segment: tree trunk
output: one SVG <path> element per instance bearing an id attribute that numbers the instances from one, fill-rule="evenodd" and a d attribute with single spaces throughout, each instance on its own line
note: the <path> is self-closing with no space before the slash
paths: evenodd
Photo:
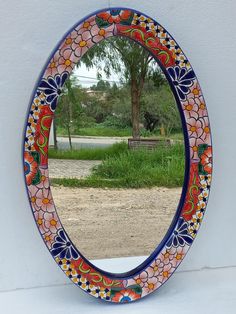
<path id="1" fill-rule="evenodd" d="M 56 131 L 57 133 L 56 128 L 56 119 L 54 115 L 53 124 L 53 133 L 54 147 L 55 150 L 58 150 L 57 140 L 57 136 Z"/>
<path id="2" fill-rule="evenodd" d="M 71 137 L 70 126 L 68 123 L 67 128 L 69 141 L 69 145 L 71 150 L 72 150 L 72 144 Z"/>
<path id="3" fill-rule="evenodd" d="M 140 100 L 139 91 L 135 80 L 131 80 L 131 96 L 132 114 L 132 135 L 134 139 L 139 139 L 140 137 Z"/>
<path id="4" fill-rule="evenodd" d="M 160 130 L 161 136 L 165 136 L 166 134 L 164 125 L 162 122 Z"/>

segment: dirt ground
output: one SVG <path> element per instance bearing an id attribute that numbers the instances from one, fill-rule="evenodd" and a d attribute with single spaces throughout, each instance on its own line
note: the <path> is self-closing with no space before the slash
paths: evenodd
<path id="1" fill-rule="evenodd" d="M 52 191 L 55 203 L 61 220 L 65 228 L 71 239 L 80 251 L 83 254 L 89 259 L 96 259 L 116 257 L 135 256 L 140 256 L 149 255 L 156 247 L 160 242 L 168 229 L 176 211 L 181 193 L 181 188 L 168 189 L 164 188 L 140 189 L 113 189 L 81 188 L 52 187 Z"/>

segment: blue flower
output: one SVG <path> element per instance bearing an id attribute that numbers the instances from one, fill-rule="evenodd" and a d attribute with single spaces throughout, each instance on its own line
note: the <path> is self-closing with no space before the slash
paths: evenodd
<path id="1" fill-rule="evenodd" d="M 170 68 L 169 67 L 168 72 L 171 78 L 175 88 L 178 95 L 181 100 L 185 100 L 186 98 L 186 94 L 190 93 L 189 92 L 190 87 L 193 85 L 193 81 L 195 77 L 195 75 L 192 69 L 188 70 L 185 68 L 181 68 L 177 66 L 173 67 L 175 68 Z"/>
<path id="2" fill-rule="evenodd" d="M 169 247 L 173 246 L 175 247 L 182 246 L 182 248 L 185 244 L 189 245 L 193 242 L 193 238 L 189 235 L 188 230 L 188 223 L 182 218 L 180 218 L 174 231 L 172 235 L 168 241 L 166 245 Z"/>
<path id="3" fill-rule="evenodd" d="M 111 11 L 110 9 L 110 13 L 112 16 L 116 16 L 120 14 L 121 10 L 122 9 L 112 9 Z"/>
<path id="4" fill-rule="evenodd" d="M 65 82 L 69 75 L 68 72 L 65 72 L 60 75 L 61 74 L 57 74 L 54 78 L 52 77 L 51 76 L 46 79 L 42 79 L 41 83 L 39 85 L 38 89 L 44 93 L 46 97 L 46 101 L 50 106 L 50 107 L 53 112 L 56 108 L 58 97 L 61 95 L 63 86 Z"/>
<path id="5" fill-rule="evenodd" d="M 52 246 L 51 252 L 54 257 L 59 256 L 62 260 L 62 258 L 71 259 L 78 259 L 79 257 L 79 256 L 76 250 L 73 246 L 73 245 L 69 240 L 63 229 L 60 229 L 57 234 L 58 234 L 55 239 L 55 241 Z"/>

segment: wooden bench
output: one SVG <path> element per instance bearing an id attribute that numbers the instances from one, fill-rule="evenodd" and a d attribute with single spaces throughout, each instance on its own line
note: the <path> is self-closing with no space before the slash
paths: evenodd
<path id="1" fill-rule="evenodd" d="M 152 150 L 156 148 L 161 146 L 161 147 L 165 146 L 166 147 L 171 145 L 171 140 L 169 139 L 162 140 L 160 139 L 137 139 L 129 138 L 128 141 L 128 148 L 133 150 L 138 149 L 143 149 Z"/>

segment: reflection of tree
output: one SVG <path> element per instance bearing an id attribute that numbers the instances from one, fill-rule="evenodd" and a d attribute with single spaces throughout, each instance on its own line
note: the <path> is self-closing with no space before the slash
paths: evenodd
<path id="1" fill-rule="evenodd" d="M 157 89 L 154 84 L 147 87 L 149 92 L 144 92 L 141 102 L 142 102 L 142 110 L 145 121 L 144 125 L 146 129 L 152 132 L 155 129 L 153 128 L 159 127 L 162 135 L 170 135 L 173 129 L 179 131 L 181 128 L 181 124 L 179 112 L 174 98 L 169 86 L 167 82 L 165 82 Z M 147 129 L 146 127 L 148 122 L 152 122 L 153 130 Z M 146 113 L 149 113 L 149 116 L 144 117 Z"/>
<path id="2" fill-rule="evenodd" d="M 119 129 L 130 128 L 132 125 L 132 134 L 135 139 L 140 138 L 140 129 L 143 125 L 149 134 L 159 127 L 162 135 L 169 135 L 173 129 L 180 130 L 181 126 L 178 110 L 172 93 L 168 83 L 153 57 L 142 47 L 135 42 L 129 39 L 121 37 L 113 37 L 96 45 L 92 48 L 83 56 L 82 61 L 88 68 L 96 67 L 98 71 L 98 75 L 99 81 L 89 89 L 83 88 L 78 84 L 76 76 L 72 74 L 65 84 L 63 94 L 60 98 L 55 121 L 59 129 L 59 127 L 68 134 L 70 146 L 72 149 L 71 134 L 78 134 L 79 128 L 97 128 L 99 123 L 103 127 L 113 127 Z M 120 84 L 110 83 L 108 78 L 106 81 L 101 79 L 101 73 L 102 69 L 106 74 L 109 79 L 113 71 L 120 76 Z"/>
<path id="3" fill-rule="evenodd" d="M 153 132 L 159 121 L 159 120 L 156 115 L 149 113 L 151 112 L 146 111 L 144 114 L 144 118 L 145 120 L 144 125 L 147 131 Z"/>
<path id="4" fill-rule="evenodd" d="M 66 130 L 71 147 L 71 134 L 79 134 L 79 128 L 96 128 L 99 124 L 103 127 L 111 127 L 117 129 L 129 128 L 132 124 L 130 87 L 129 83 L 118 86 L 116 84 L 112 85 L 101 80 L 89 90 L 80 86 L 76 85 L 75 79 L 73 73 L 66 83 L 63 94 L 60 98 L 58 107 L 56 111 L 56 119 L 53 121 L 60 130 Z M 159 72 L 158 80 L 150 79 L 145 82 L 140 102 L 141 111 L 140 116 L 140 120 L 143 124 L 144 128 L 150 133 L 154 133 L 157 128 L 160 129 L 162 135 L 170 135 L 173 129 L 179 132 L 181 128 L 178 109 L 175 102 L 173 95 L 167 82 Z"/>
<path id="5" fill-rule="evenodd" d="M 113 88 L 111 87 L 110 83 L 103 80 L 99 80 L 97 84 L 92 86 L 88 89 L 82 89 L 84 95 L 83 100 L 83 105 L 84 121 L 85 123 L 89 116 L 91 118 L 89 122 L 94 122 L 98 124 L 104 122 L 104 121 L 108 116 L 112 114 L 112 108 L 111 104 L 108 99 L 108 94 L 109 96 Z M 83 126 L 83 122 L 81 120 L 82 124 Z M 85 116 L 86 114 L 87 118 Z"/>
<path id="6" fill-rule="evenodd" d="M 140 102 L 144 86 L 147 79 L 154 78 L 154 80 L 160 80 L 160 72 L 156 71 L 158 69 L 155 65 L 154 58 L 150 55 L 148 51 L 133 41 L 122 37 L 113 37 L 102 42 L 95 46 L 86 53 L 82 59 L 82 60 L 88 68 L 95 66 L 97 67 L 98 71 L 104 70 L 108 77 L 111 75 L 111 71 L 113 71 L 121 76 L 123 81 L 129 84 L 130 88 L 131 102 L 132 133 L 134 138 L 140 138 Z"/>
<path id="7" fill-rule="evenodd" d="M 71 128 L 73 124 L 73 122 L 78 120 L 81 113 L 81 91 L 79 88 L 75 87 L 75 78 L 71 75 L 66 81 L 64 86 L 63 93 L 59 99 L 58 107 L 56 111 L 56 119 L 54 119 L 54 123 L 63 127 L 67 130 L 68 137 L 69 141 L 70 149 L 72 149 L 71 132 Z M 55 133 L 55 128 L 54 131 Z"/>
<path id="8" fill-rule="evenodd" d="M 111 86 L 109 82 L 107 81 L 103 81 L 105 80 L 100 79 L 96 85 L 91 86 L 90 90 L 91 89 L 92 90 L 99 91 L 103 91 L 105 92 L 110 90 Z"/>

